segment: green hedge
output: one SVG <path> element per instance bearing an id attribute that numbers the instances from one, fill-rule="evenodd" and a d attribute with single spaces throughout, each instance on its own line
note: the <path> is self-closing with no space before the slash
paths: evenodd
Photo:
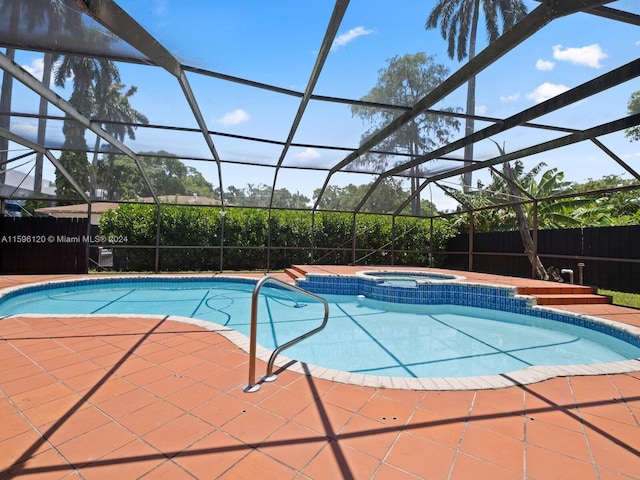
<path id="1" fill-rule="evenodd" d="M 270 218 L 267 210 L 247 208 L 228 208 L 222 216 L 220 208 L 206 207 L 162 206 L 160 217 L 160 271 L 211 271 L 220 269 L 220 252 L 221 236 L 224 227 L 223 264 L 225 270 L 281 269 L 294 264 L 307 264 L 313 261 L 324 264 L 352 264 L 352 242 L 353 214 L 318 212 L 314 215 L 306 211 L 272 210 Z M 157 207 L 153 205 L 124 204 L 103 214 L 100 223 L 100 235 L 127 240 L 114 251 L 114 269 L 124 271 L 153 271 L 155 267 L 155 242 L 157 227 Z M 392 263 L 392 220 L 390 216 L 361 214 L 356 216 L 356 260 L 359 265 L 388 265 Z M 416 218 L 400 217 L 395 220 L 395 265 L 428 265 L 430 221 Z M 447 239 L 455 233 L 445 220 L 434 220 L 433 238 L 437 264 L 441 262 Z M 267 249 L 269 232 L 271 249 L 267 266 Z"/>

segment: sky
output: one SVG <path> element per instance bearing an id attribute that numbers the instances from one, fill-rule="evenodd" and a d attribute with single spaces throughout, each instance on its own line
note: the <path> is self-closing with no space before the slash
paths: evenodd
<path id="1" fill-rule="evenodd" d="M 328 0 L 302 1 L 297 0 L 217 2 L 189 0 L 115 0 L 126 11 L 185 64 L 301 92 L 306 88 L 333 9 L 333 2 Z M 639 57 L 640 53 L 640 28 L 581 13 L 552 22 L 477 76 L 476 115 L 505 118 Z M 463 64 L 448 57 L 439 30 L 425 30 L 425 22 L 434 0 L 351 0 L 314 92 L 320 95 L 356 99 L 365 96 L 377 82 L 379 72 L 393 56 L 424 52 L 453 72 Z M 298 98 L 188 73 L 188 78 L 210 131 L 285 141 L 300 103 Z M 138 86 L 138 91 L 130 100 L 133 107 L 146 115 L 152 124 L 197 127 L 177 80 L 159 67 L 118 63 L 124 84 Z M 352 115 L 347 105 L 311 101 L 293 139 L 298 143 L 356 148 L 368 126 Z M 242 165 L 242 161 L 273 166 L 283 152 L 280 146 L 213 137 L 221 159 L 240 163 L 223 165 L 223 188 L 261 184 L 272 185 L 273 168 Z M 640 90 L 640 79 L 636 79 L 540 119 L 535 122 L 585 129 L 624 116 L 631 93 Z M 540 161 L 565 173 L 566 180 L 579 182 L 612 174 L 630 177 L 591 142 L 525 159 L 525 166 L 531 168 Z M 181 156 L 211 157 L 202 135 L 138 128 L 135 141 L 124 141 L 136 152 L 164 150 Z M 313 197 L 313 191 L 322 186 L 327 178 L 326 172 L 284 169 L 279 175 L 276 187 Z M 348 152 L 313 148 L 290 148 L 283 164 L 306 166 L 331 165 L 343 159 Z M 563 134 L 521 127 L 492 138 L 510 152 Z M 640 142 L 632 143 L 621 133 L 600 138 L 604 144 L 640 172 Z M 37 113 L 37 97 L 20 85 L 14 91 L 13 110 Z M 42 78 L 42 53 L 20 52 L 15 61 L 37 77 Z M 338 173 L 330 179 L 330 185 L 341 186 L 371 182 L 371 175 Z M 464 86 L 442 100 L 433 108 L 464 107 L 466 91 Z M 219 175 L 213 162 L 186 162 L 198 169 L 217 187 Z M 496 146 L 488 139 L 476 145 L 474 154 L 478 160 L 497 156 Z M 455 202 L 434 189 L 430 192 L 440 209 L 455 209 Z M 640 14 L 639 0 L 621 0 L 609 6 Z M 18 120 L 11 129 L 27 135 L 35 129 L 34 121 Z M 61 125 L 51 121 L 48 128 L 49 138 L 61 137 Z M 72 90 L 70 86 L 55 91 L 68 100 Z M 479 50 L 487 46 L 483 29 L 479 36 Z M 524 0 L 531 11 L 539 2 Z M 477 173 L 473 180 L 486 180 L 486 174 Z M 92 145 L 95 137 L 87 135 L 87 144 Z M 462 137 L 462 131 L 453 133 L 453 139 Z M 459 185 L 459 178 L 452 178 L 450 184 Z M 476 122 L 477 130 L 489 124 Z"/>

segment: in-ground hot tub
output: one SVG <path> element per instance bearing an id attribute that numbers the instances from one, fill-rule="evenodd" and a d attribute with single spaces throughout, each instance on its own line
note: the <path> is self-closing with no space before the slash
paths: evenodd
<path id="1" fill-rule="evenodd" d="M 466 277 L 450 274 L 412 270 L 370 270 L 357 272 L 355 275 L 391 285 L 408 286 L 414 286 L 423 283 L 445 283 L 464 281 Z"/>

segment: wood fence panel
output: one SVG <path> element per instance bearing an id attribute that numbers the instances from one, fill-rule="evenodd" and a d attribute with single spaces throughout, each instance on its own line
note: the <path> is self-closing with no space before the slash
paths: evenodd
<path id="1" fill-rule="evenodd" d="M 555 230 L 542 230 L 538 232 L 538 254 L 546 267 L 554 266 L 560 270 L 566 268 L 573 270 L 576 284 L 579 278 L 579 263 L 583 263 L 583 283 L 606 289 L 636 293 L 640 293 L 640 225 L 620 227 L 601 227 Z M 491 232 L 474 234 L 474 271 L 524 277 L 531 277 L 531 267 L 526 256 L 518 255 L 524 252 L 519 232 Z M 447 251 L 456 252 L 451 259 L 447 256 L 444 266 L 448 268 L 467 270 L 468 258 L 460 252 L 468 251 L 468 234 L 455 236 L 447 247 Z M 458 248 L 463 245 L 467 246 L 466 250 Z"/>
<path id="2" fill-rule="evenodd" d="M 60 219 L 40 217 L 0 217 L 0 273 L 24 274 L 77 273 L 86 273 L 88 269 L 86 248 L 87 244 L 87 219 Z"/>

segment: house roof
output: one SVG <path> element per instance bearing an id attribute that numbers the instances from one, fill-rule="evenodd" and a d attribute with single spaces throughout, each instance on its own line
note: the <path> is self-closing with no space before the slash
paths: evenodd
<path id="1" fill-rule="evenodd" d="M 158 197 L 161 203 L 167 204 L 190 205 L 202 205 L 219 206 L 221 201 L 207 197 L 194 195 L 193 196 L 183 195 L 167 195 Z M 46 207 L 37 209 L 36 212 L 43 215 L 70 214 L 78 215 L 82 214 L 86 215 L 88 211 L 88 204 L 84 203 L 60 206 Z M 114 202 L 95 202 L 91 204 L 91 211 L 94 215 L 103 213 L 109 210 L 115 209 L 121 204 Z M 154 203 L 153 197 L 146 197 L 139 200 L 140 203 Z"/>

